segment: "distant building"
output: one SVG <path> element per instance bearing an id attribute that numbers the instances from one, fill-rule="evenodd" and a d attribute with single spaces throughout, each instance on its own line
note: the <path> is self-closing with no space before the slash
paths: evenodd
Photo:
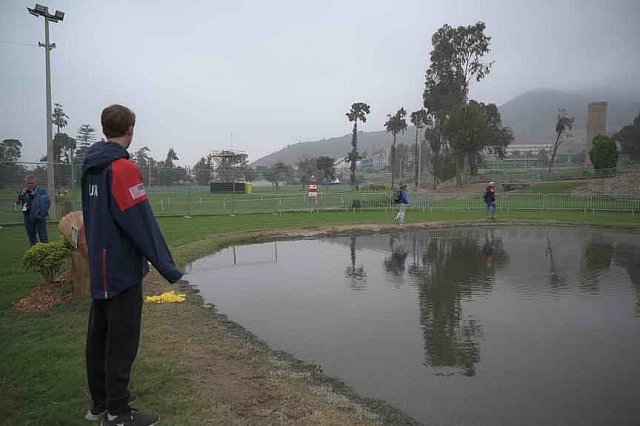
<path id="1" fill-rule="evenodd" d="M 334 167 L 337 173 L 340 174 L 345 173 L 350 171 L 350 165 L 348 161 L 344 158 L 337 158 L 334 163 Z"/>
<path id="2" fill-rule="evenodd" d="M 511 156 L 516 151 L 523 155 L 526 153 L 528 155 L 537 155 L 543 148 L 547 153 L 552 149 L 553 145 L 541 143 L 542 144 L 512 144 L 507 147 L 505 151 L 507 156 Z"/>
<path id="3" fill-rule="evenodd" d="M 388 159 L 387 159 L 386 155 L 378 154 L 379 155 L 374 155 L 361 158 L 358 162 L 358 168 L 364 171 L 380 171 L 389 165 Z"/>
<path id="4" fill-rule="evenodd" d="M 588 105 L 587 127 L 586 138 L 586 142 L 585 146 L 587 155 L 588 159 L 588 153 L 591 149 L 595 137 L 599 135 L 605 135 L 607 126 L 608 102 L 595 102 Z"/>

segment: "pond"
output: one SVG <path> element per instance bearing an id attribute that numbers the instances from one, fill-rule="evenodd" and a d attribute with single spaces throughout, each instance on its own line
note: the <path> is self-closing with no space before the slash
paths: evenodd
<path id="1" fill-rule="evenodd" d="M 640 417 L 640 233 L 556 227 L 529 227 L 513 225 L 500 227 L 446 228 L 435 230 L 400 230 L 396 233 L 333 237 L 314 240 L 281 241 L 232 247 L 191 263 L 187 277 L 219 311 L 249 330 L 272 347 L 286 351 L 307 362 L 321 365 L 327 375 L 340 378 L 362 395 L 386 400 L 423 423 L 474 425 L 518 424 L 609 425 L 637 424 Z"/>

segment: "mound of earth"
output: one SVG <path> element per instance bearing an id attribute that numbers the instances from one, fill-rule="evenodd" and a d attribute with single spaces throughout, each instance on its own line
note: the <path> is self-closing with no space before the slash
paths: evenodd
<path id="1" fill-rule="evenodd" d="M 57 305 L 69 302 L 72 297 L 72 293 L 64 288 L 72 281 L 70 275 L 65 275 L 55 282 L 42 284 L 34 289 L 30 294 L 17 302 L 13 307 L 25 311 L 43 311 L 51 308 Z"/>
<path id="2" fill-rule="evenodd" d="M 631 172 L 608 178 L 590 179 L 584 183 L 586 184 L 573 192 L 579 193 L 606 194 L 610 193 L 630 195 L 640 195 L 640 172 Z"/>

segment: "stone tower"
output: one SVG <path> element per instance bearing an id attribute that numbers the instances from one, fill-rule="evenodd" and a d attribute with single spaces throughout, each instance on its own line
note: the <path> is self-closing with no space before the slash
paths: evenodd
<path id="1" fill-rule="evenodd" d="M 586 161 L 589 162 L 589 151 L 591 150 L 594 138 L 599 135 L 605 135 L 606 131 L 608 108 L 608 102 L 593 102 L 588 105 L 587 126 L 586 136 L 587 138 L 585 146 Z"/>

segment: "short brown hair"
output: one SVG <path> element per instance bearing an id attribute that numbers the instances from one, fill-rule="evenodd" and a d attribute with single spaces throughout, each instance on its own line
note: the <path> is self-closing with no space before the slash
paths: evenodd
<path id="1" fill-rule="evenodd" d="M 105 108 L 102 112 L 101 118 L 101 122 L 104 134 L 107 138 L 111 138 L 124 136 L 130 127 L 135 125 L 135 113 L 125 106 L 115 104 Z"/>

